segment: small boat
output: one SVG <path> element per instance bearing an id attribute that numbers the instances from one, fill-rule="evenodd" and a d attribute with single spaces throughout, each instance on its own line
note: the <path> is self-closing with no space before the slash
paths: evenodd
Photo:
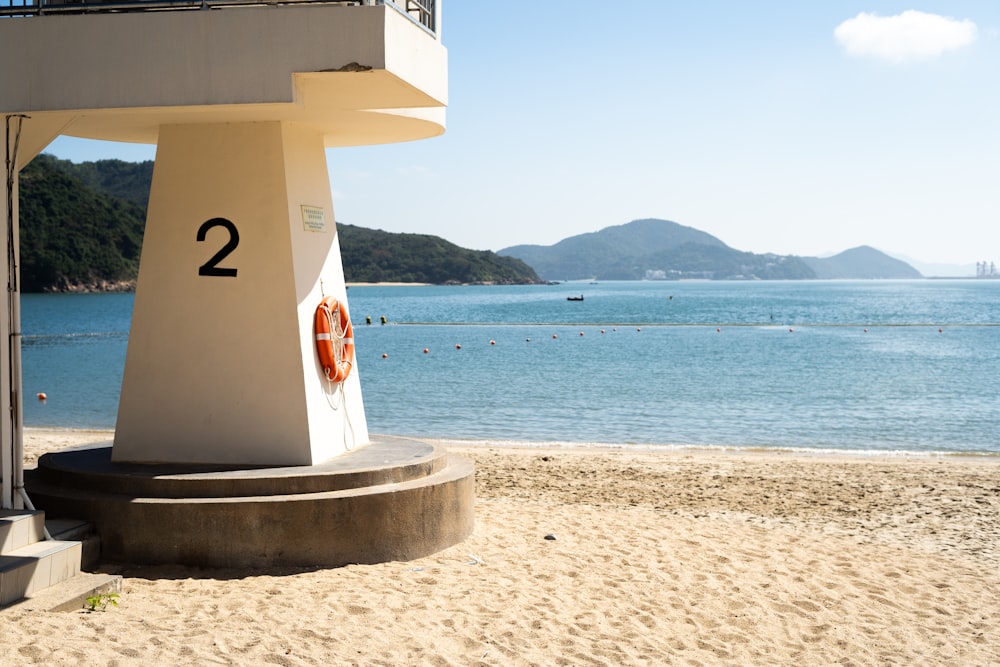
<path id="1" fill-rule="evenodd" d="M 583 301 L 585 296 L 581 295 L 579 296 L 571 296 L 567 297 L 568 302 L 569 301 Z"/>

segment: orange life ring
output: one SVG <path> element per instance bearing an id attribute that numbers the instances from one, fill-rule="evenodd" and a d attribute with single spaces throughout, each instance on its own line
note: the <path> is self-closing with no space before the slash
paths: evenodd
<path id="1" fill-rule="evenodd" d="M 353 330 L 346 304 L 342 304 L 332 297 L 326 297 L 318 306 L 315 315 L 315 338 L 320 364 L 327 379 L 336 383 L 343 382 L 349 375 L 354 363 L 354 345 Z M 337 326 L 335 331 L 334 322 Z"/>

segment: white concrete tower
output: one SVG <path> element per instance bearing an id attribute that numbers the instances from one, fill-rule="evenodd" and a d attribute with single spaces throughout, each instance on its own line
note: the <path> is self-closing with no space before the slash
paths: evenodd
<path id="1" fill-rule="evenodd" d="M 18 118 L 22 132 L 17 170 L 59 135 L 158 144 L 114 446 L 114 461 L 144 463 L 215 463 L 275 466 L 316 464 L 369 442 L 357 367 L 342 385 L 328 383 L 318 362 L 313 331 L 314 310 L 325 295 L 347 302 L 325 155 L 325 148 L 406 141 L 442 134 L 447 96 L 447 54 L 440 41 L 440 1 L 286 2 L 279 5 L 228 0 L 185 3 L 141 0 L 134 2 L 2 7 L 11 17 L 0 19 L 0 56 L 13 66 L 0 69 L 0 115 Z M 4 379 L 7 398 L 19 390 Z"/>

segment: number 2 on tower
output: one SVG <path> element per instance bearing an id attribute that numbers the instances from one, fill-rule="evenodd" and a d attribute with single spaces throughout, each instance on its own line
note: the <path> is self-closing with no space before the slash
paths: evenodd
<path id="1" fill-rule="evenodd" d="M 197 242 L 205 242 L 208 230 L 217 227 L 224 227 L 229 233 L 229 239 L 222 248 L 205 263 L 199 267 L 198 274 L 204 276 L 237 277 L 237 268 L 221 268 L 217 265 L 236 249 L 239 243 L 239 234 L 234 222 L 224 218 L 213 218 L 203 223 L 197 231 Z"/>

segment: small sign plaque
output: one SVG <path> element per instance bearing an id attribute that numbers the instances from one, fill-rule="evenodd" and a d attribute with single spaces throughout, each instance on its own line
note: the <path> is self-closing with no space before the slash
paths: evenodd
<path id="1" fill-rule="evenodd" d="M 304 231 L 323 232 L 327 231 L 324 209 L 321 207 L 305 205 L 301 205 L 302 218 Z"/>

